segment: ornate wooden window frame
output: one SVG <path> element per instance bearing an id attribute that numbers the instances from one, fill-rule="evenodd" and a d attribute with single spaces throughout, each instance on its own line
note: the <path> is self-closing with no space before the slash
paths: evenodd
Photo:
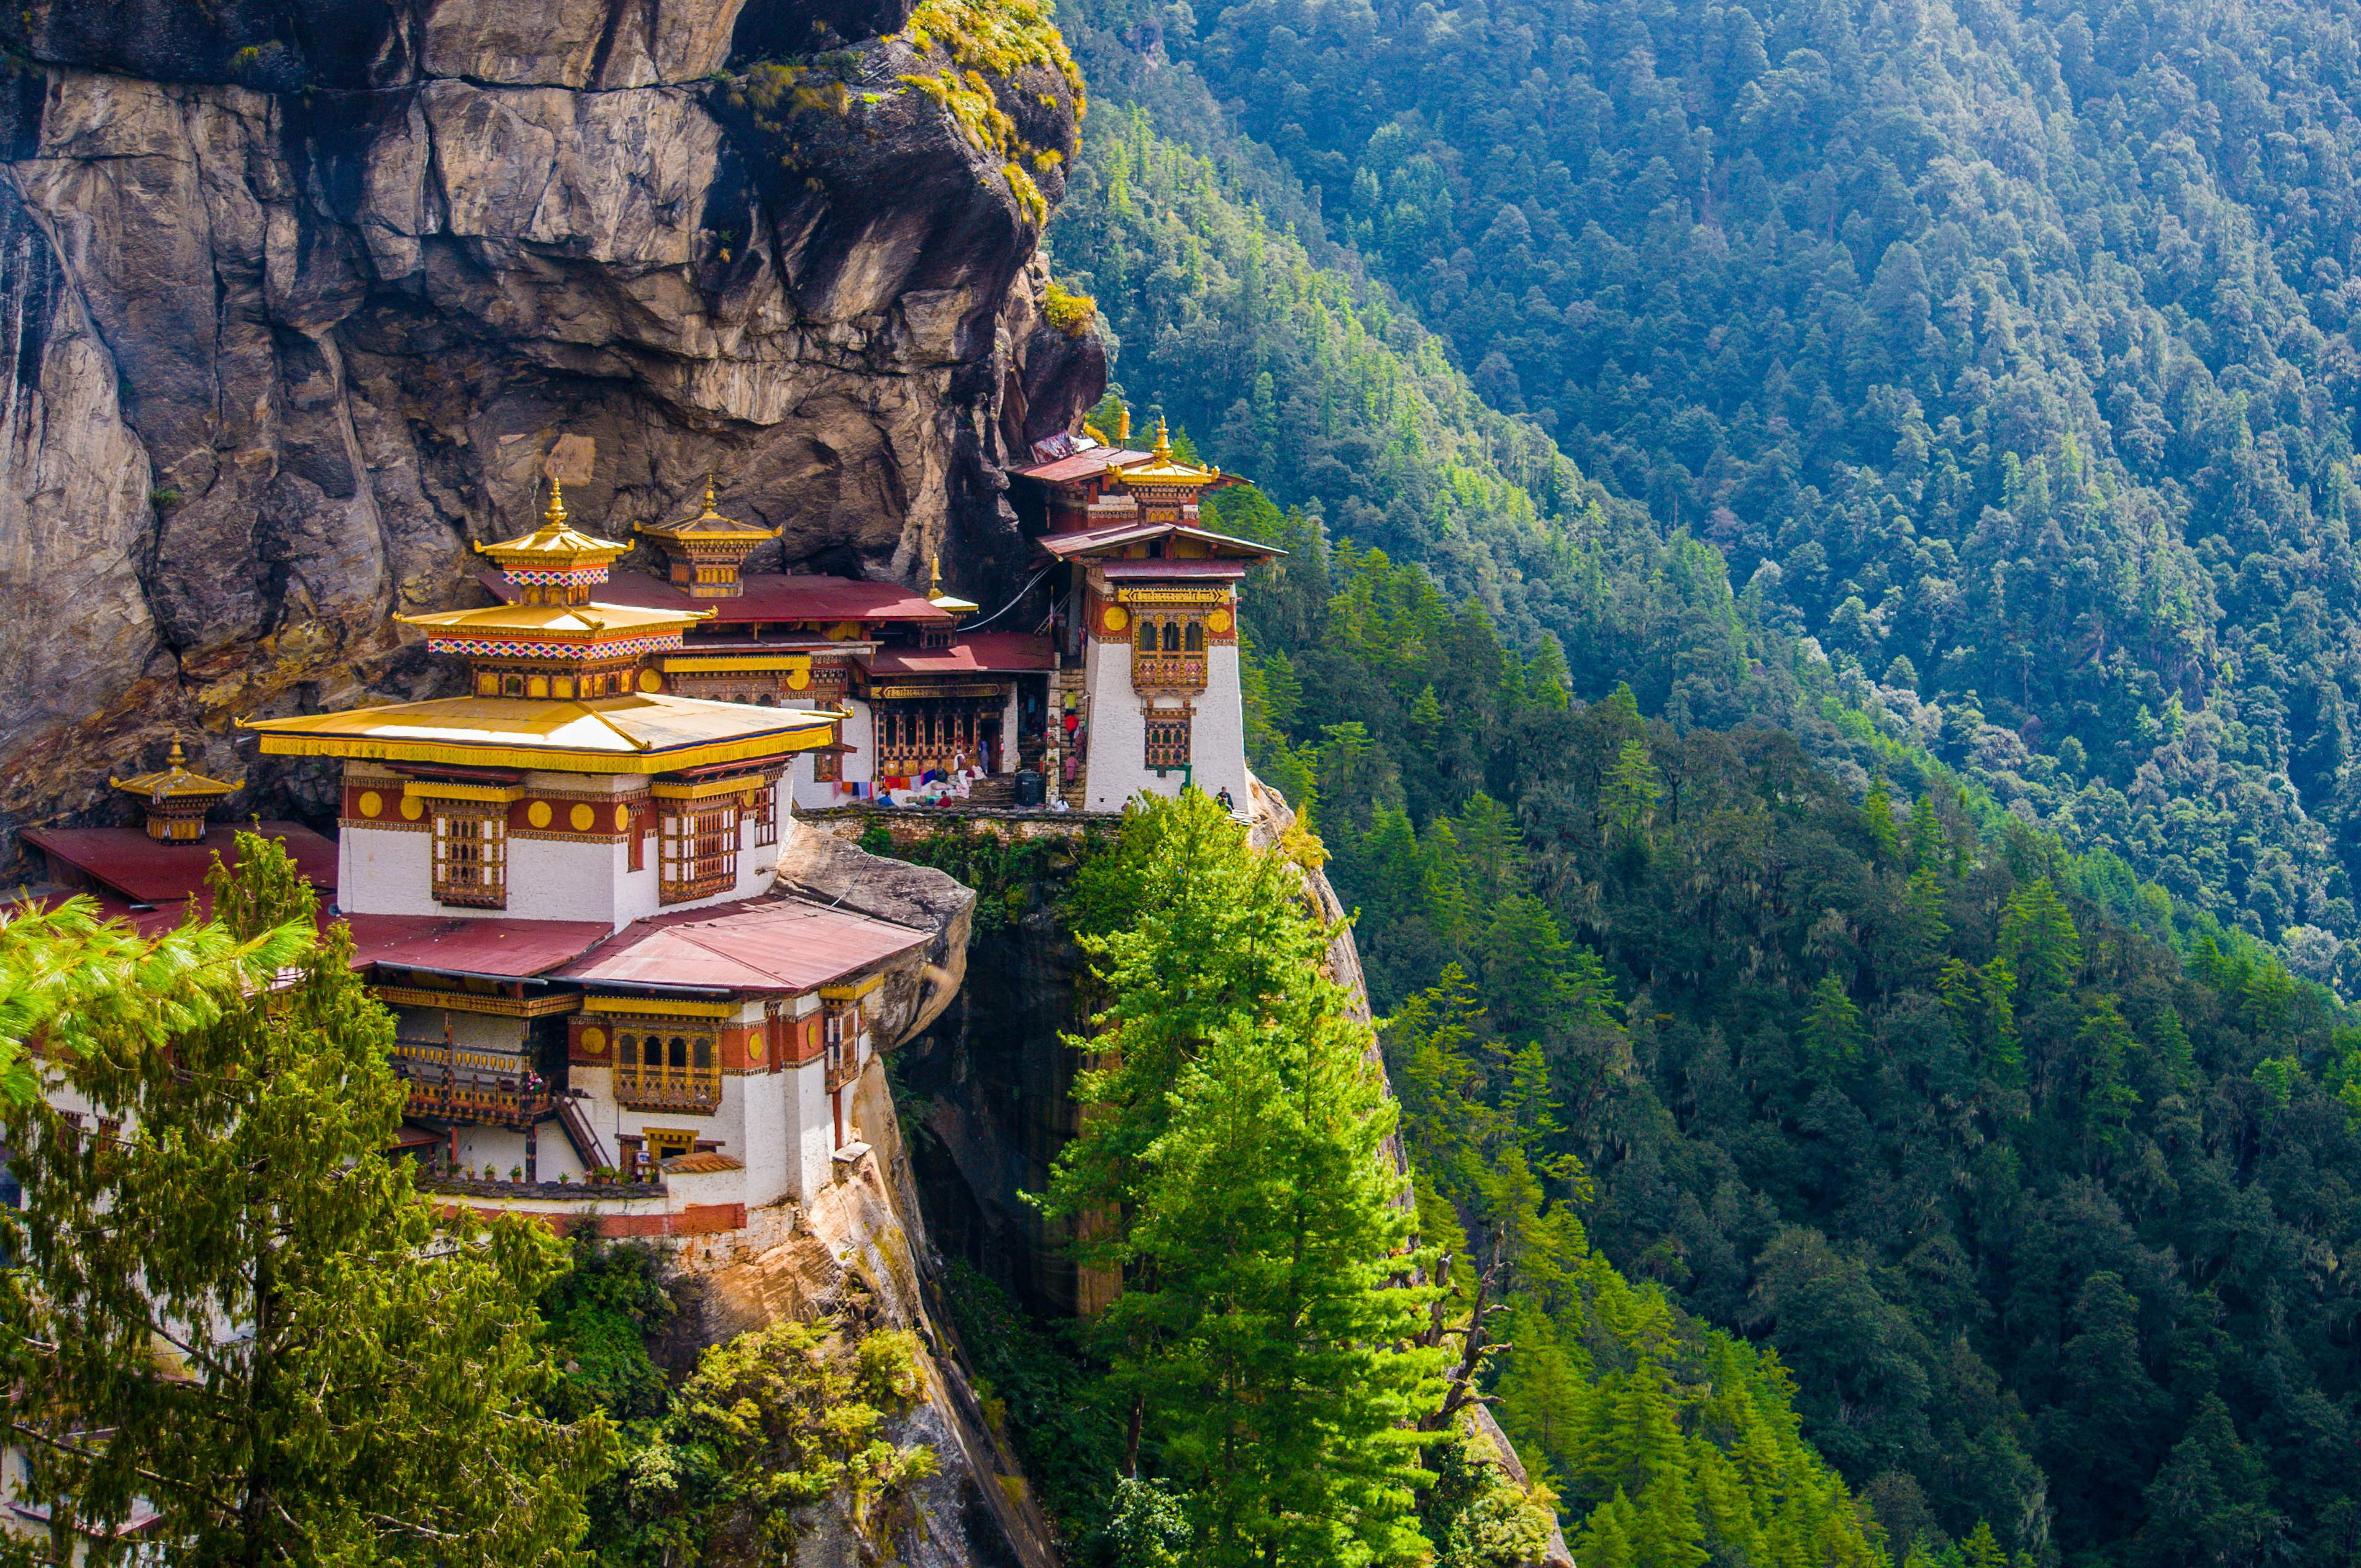
<path id="1" fill-rule="evenodd" d="M 722 1097 L 722 1070 L 719 1064 L 719 1030 L 624 1025 L 616 1031 L 613 1091 L 617 1102 L 627 1108 L 709 1114 L 719 1110 Z"/>
<path id="2" fill-rule="evenodd" d="M 507 806 L 505 803 L 435 800 L 433 804 L 431 891 L 436 903 L 464 907 L 500 908 L 506 907 Z"/>
<path id="3" fill-rule="evenodd" d="M 1193 707 L 1186 706 L 1177 708 L 1148 708 L 1144 713 L 1144 766 L 1161 773 L 1192 764 Z"/>
<path id="4" fill-rule="evenodd" d="M 737 880 L 742 805 L 736 796 L 720 796 L 694 801 L 659 801 L 658 816 L 659 905 L 686 902 L 730 890 Z"/>

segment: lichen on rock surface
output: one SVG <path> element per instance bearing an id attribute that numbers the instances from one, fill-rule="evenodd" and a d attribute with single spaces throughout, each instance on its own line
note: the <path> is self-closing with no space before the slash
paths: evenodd
<path id="1" fill-rule="evenodd" d="M 234 752 L 233 717 L 430 694 L 449 678 L 397 635 L 390 613 L 472 601 L 468 547 L 529 518 L 543 456 L 561 432 L 597 442 L 595 472 L 568 499 L 610 534 L 675 511 L 717 470 L 741 514 L 783 530 L 755 563 L 910 580 L 939 551 L 953 587 L 981 600 L 1016 586 L 1024 551 L 1005 497 L 1005 466 L 1096 399 L 1106 371 L 1096 340 L 1051 324 L 1038 237 L 1072 148 L 1082 91 L 1046 10 L 883 0 L 329 0 L 316 3 L 36 0 L 0 17 L 0 44 L 30 65 L 0 80 L 0 302 L 13 350 L 0 496 L 0 587 L 13 611 L 0 635 L 0 826 L 109 819 L 103 777 L 184 735 L 195 764 L 253 781 L 229 809 L 326 813 L 325 776 Z M 840 90 L 755 102 L 782 73 Z M 959 91 L 919 92 L 901 79 L 950 72 Z"/>

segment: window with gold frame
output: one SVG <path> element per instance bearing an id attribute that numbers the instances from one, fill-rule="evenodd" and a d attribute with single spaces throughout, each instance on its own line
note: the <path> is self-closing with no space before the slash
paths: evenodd
<path id="1" fill-rule="evenodd" d="M 505 908 L 506 817 L 504 806 L 487 807 L 466 802 L 436 802 L 433 817 L 432 893 L 437 903 L 467 907 Z"/>
<path id="2" fill-rule="evenodd" d="M 658 836 L 659 904 L 686 902 L 729 890 L 736 883 L 741 804 L 734 796 L 697 803 L 665 803 L 659 813 Z"/>
<path id="3" fill-rule="evenodd" d="M 748 807 L 752 818 L 754 828 L 752 841 L 755 846 L 774 846 L 778 840 L 776 811 L 777 795 L 774 781 L 766 781 L 753 792 Z"/>
<path id="4" fill-rule="evenodd" d="M 1191 739 L 1192 714 L 1189 709 L 1151 711 L 1146 717 L 1146 767 L 1160 771 L 1190 766 L 1191 754 Z"/>

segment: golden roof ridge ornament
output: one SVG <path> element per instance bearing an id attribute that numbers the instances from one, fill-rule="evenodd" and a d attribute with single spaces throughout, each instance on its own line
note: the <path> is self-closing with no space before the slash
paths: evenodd
<path id="1" fill-rule="evenodd" d="M 214 779 L 190 770 L 181 740 L 175 735 L 164 768 L 127 779 L 109 778 L 110 786 L 145 801 L 147 807 L 146 831 L 150 838 L 166 843 L 193 843 L 203 839 L 206 812 L 213 803 L 243 788 L 244 778 L 234 783 Z"/>
<path id="2" fill-rule="evenodd" d="M 190 770 L 181 742 L 174 737 L 163 769 L 126 779 L 109 778 L 111 787 L 153 798 L 200 796 L 209 798 L 228 795 L 243 786 L 244 779 L 233 783 L 215 780 Z"/>
<path id="3" fill-rule="evenodd" d="M 1191 464 L 1177 458 L 1173 453 L 1166 421 L 1159 415 L 1151 457 L 1148 463 L 1107 469 L 1108 480 L 1127 488 L 1191 491 L 1213 487 L 1224 479 L 1218 466 Z"/>
<path id="4" fill-rule="evenodd" d="M 942 588 L 939 553 L 929 553 L 930 584 L 927 596 L 929 602 L 955 616 L 963 616 L 973 613 L 982 607 L 974 602 L 950 594 Z"/>
<path id="5" fill-rule="evenodd" d="M 570 525 L 560 482 L 554 477 L 542 524 L 528 534 L 491 543 L 477 543 L 474 548 L 513 574 L 522 571 L 569 571 L 597 568 L 603 581 L 603 568 L 630 550 L 629 543 L 593 536 Z"/>

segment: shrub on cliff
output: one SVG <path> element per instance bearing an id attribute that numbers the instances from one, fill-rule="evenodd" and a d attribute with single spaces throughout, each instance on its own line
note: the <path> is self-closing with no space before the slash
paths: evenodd
<path id="1" fill-rule="evenodd" d="M 404 1093 L 387 1059 L 393 1023 L 352 970 L 351 936 L 341 925 L 315 938 L 313 893 L 279 844 L 240 834 L 237 869 L 213 875 L 215 919 L 147 943 L 71 905 L 0 926 L 0 1035 L 40 1040 L 39 1071 L 81 1113 L 27 1095 L 0 1106 L 0 1130 L 24 1206 L 0 1213 L 0 1383 L 10 1389 L 5 1440 L 24 1456 L 16 1497 L 46 1509 L 60 1552 L 105 1541 L 143 1505 L 159 1516 L 137 1537 L 176 1561 L 335 1563 L 388 1560 L 508 1567 L 563 1561 L 584 1530 L 583 1493 L 611 1446 L 603 1414 L 552 1421 L 537 1401 L 552 1379 L 533 1301 L 558 1263 L 555 1243 L 535 1225 L 447 1217 L 413 1189 L 407 1166 L 387 1159 Z"/>

